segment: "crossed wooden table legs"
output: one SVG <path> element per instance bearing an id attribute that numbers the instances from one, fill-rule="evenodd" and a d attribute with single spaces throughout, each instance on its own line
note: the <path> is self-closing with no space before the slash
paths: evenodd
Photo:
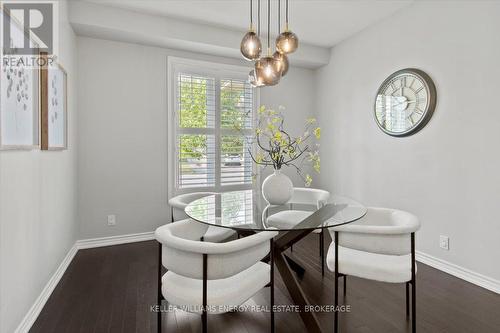
<path id="1" fill-rule="evenodd" d="M 310 304 L 305 294 L 300 285 L 297 275 L 302 275 L 305 271 L 299 264 L 285 254 L 285 251 L 292 245 L 296 243 L 315 230 L 313 229 L 307 229 L 305 230 L 294 230 L 283 232 L 274 242 L 274 262 L 285 285 L 294 303 L 299 306 L 300 311 L 300 315 L 308 331 L 313 333 L 318 332 L 322 332 L 318 319 L 315 313 L 311 311 L 304 311 Z M 339 275 L 338 270 L 338 232 L 335 232 L 335 282 L 334 309 L 337 310 L 338 306 L 338 279 Z M 335 311 L 334 332 L 338 333 L 338 311 Z"/>

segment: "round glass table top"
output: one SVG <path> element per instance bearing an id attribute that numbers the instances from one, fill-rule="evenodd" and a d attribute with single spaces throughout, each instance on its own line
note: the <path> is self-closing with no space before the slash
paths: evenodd
<path id="1" fill-rule="evenodd" d="M 196 221 L 210 225 L 238 230 L 249 230 L 264 231 L 271 228 L 285 231 L 314 229 L 334 227 L 356 221 L 366 215 L 366 207 L 350 199 L 339 196 L 332 196 L 328 202 L 323 204 L 319 210 L 314 207 L 297 204 L 292 205 L 293 210 L 309 210 L 311 214 L 302 214 L 305 219 L 286 225 L 279 224 L 269 225 L 266 218 L 281 210 L 290 209 L 289 205 L 268 207 L 259 191 L 255 190 L 238 191 L 226 192 L 214 195 L 210 195 L 196 200 L 187 205 L 185 211 L 188 216 Z"/>

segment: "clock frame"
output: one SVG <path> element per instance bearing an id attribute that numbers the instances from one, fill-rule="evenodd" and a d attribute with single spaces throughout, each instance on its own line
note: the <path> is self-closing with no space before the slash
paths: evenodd
<path id="1" fill-rule="evenodd" d="M 383 81 L 379 88 L 375 97 L 374 110 L 374 115 L 375 121 L 380 129 L 387 134 L 396 137 L 400 137 L 409 136 L 419 131 L 428 123 L 434 112 L 437 100 L 437 95 L 434 83 L 428 74 L 421 70 L 413 68 L 405 68 L 397 71 L 393 73 Z M 414 77 L 419 80 L 426 91 L 426 105 L 425 110 L 422 110 L 423 114 L 417 122 L 410 127 L 402 131 L 395 131 L 388 129 L 381 124 L 377 116 L 377 102 L 378 96 L 384 93 L 384 88 L 390 84 L 396 77 L 401 76 L 405 77 L 405 75 Z M 404 103 L 408 104 L 408 100 Z M 409 88 L 405 85 L 404 87 Z"/>

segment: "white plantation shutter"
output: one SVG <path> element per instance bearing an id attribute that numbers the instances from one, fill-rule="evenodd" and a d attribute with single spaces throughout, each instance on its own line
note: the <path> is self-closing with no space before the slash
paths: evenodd
<path id="1" fill-rule="evenodd" d="M 221 127 L 232 129 L 235 123 L 240 123 L 244 129 L 252 129 L 252 117 L 245 117 L 245 115 L 252 112 L 253 104 L 253 90 L 249 82 L 241 80 L 229 79 L 221 79 Z"/>
<path id="2" fill-rule="evenodd" d="M 180 191 L 197 189 L 223 191 L 228 190 L 250 188 L 252 184 L 253 164 L 248 149 L 249 137 L 252 133 L 253 113 L 255 106 L 255 99 L 254 90 L 247 81 L 244 74 L 230 75 L 222 71 L 211 72 L 205 68 L 192 68 L 176 71 L 174 76 L 175 118 L 175 188 Z"/>
<path id="3" fill-rule="evenodd" d="M 178 151 L 179 177 L 177 181 L 180 188 L 197 187 L 206 187 L 215 186 L 215 135 L 183 134 L 178 135 Z"/>
<path id="4" fill-rule="evenodd" d="M 248 149 L 248 138 L 243 136 L 227 135 L 221 135 L 221 152 L 220 181 L 221 185 L 242 184 L 251 184 L 252 180 L 252 161 Z"/>
<path id="5" fill-rule="evenodd" d="M 252 161 L 248 149 L 249 135 L 251 135 L 253 119 L 251 115 L 253 107 L 253 90 L 249 82 L 242 80 L 225 78 L 221 80 L 220 104 L 221 114 L 220 119 L 221 132 L 220 149 L 221 155 L 220 178 L 221 186 L 235 184 L 252 184 Z M 235 131 L 235 125 L 242 130 Z"/>
<path id="6" fill-rule="evenodd" d="M 178 112 L 177 149 L 178 172 L 177 185 L 180 188 L 197 187 L 210 187 L 215 186 L 215 156 L 216 152 L 215 137 L 215 79 L 210 77 L 206 77 L 180 73 L 177 78 L 177 108 Z"/>

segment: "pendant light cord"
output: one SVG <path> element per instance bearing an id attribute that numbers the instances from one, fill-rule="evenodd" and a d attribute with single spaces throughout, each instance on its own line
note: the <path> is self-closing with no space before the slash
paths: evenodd
<path id="1" fill-rule="evenodd" d="M 258 23 L 257 29 L 257 33 L 260 38 L 261 35 L 261 20 L 260 16 L 261 12 L 261 5 L 260 7 L 261 0 L 258 0 L 258 20 L 257 25 Z"/>
<path id="2" fill-rule="evenodd" d="M 281 0 L 278 0 L 278 36 L 281 32 L 281 26 L 280 28 L 281 22 Z"/>
<path id="3" fill-rule="evenodd" d="M 288 0 L 286 0 L 286 24 L 288 27 L 289 17 L 289 11 Z"/>
<path id="4" fill-rule="evenodd" d="M 253 9 L 252 0 L 250 0 L 250 25 L 252 29 L 253 27 Z"/>
<path id="5" fill-rule="evenodd" d="M 270 53 L 270 0 L 268 0 L 268 19 L 267 26 L 268 24 L 267 39 L 268 49 L 268 53 Z"/>

